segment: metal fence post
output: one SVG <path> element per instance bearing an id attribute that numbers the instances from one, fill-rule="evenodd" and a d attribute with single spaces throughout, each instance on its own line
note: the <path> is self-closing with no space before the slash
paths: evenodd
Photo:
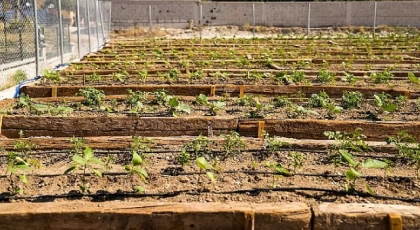
<path id="1" fill-rule="evenodd" d="M 253 24 L 253 38 L 255 38 L 255 3 L 253 3 L 252 6 L 252 10 Z"/>
<path id="2" fill-rule="evenodd" d="M 110 2 L 108 2 L 109 6 L 109 25 L 108 38 L 111 39 L 111 32 L 112 20 L 112 16 L 111 18 L 112 14 L 112 3 Z"/>
<path id="3" fill-rule="evenodd" d="M 376 28 L 377 12 L 377 3 L 375 0 L 374 5 L 374 14 L 373 29 L 373 38 L 375 38 L 376 32 Z"/>
<path id="4" fill-rule="evenodd" d="M 310 26 L 311 22 L 310 24 L 311 20 L 310 21 L 311 17 L 311 4 L 309 1 L 308 6 L 308 14 L 307 19 L 308 17 L 307 21 L 308 19 L 307 24 L 307 36 L 311 35 L 310 34 L 310 28 L 311 24 Z"/>
<path id="5" fill-rule="evenodd" d="M 199 9 L 199 18 L 200 16 L 199 21 L 199 27 L 200 37 L 200 41 L 202 38 L 202 28 L 203 22 L 202 24 L 203 14 L 203 6 L 200 2 Z"/>
<path id="6" fill-rule="evenodd" d="M 85 0 L 86 4 L 87 20 L 88 33 L 89 45 L 89 52 L 92 52 L 91 41 L 91 37 L 90 22 L 90 15 L 89 10 L 90 12 L 89 5 L 89 0 Z"/>
<path id="7" fill-rule="evenodd" d="M 78 58 L 81 59 L 82 57 L 81 50 L 81 46 L 80 35 L 81 37 L 80 28 L 80 0 L 76 0 L 76 14 L 77 30 L 77 42 L 78 54 Z"/>
<path id="8" fill-rule="evenodd" d="M 151 13 L 152 9 L 151 5 L 147 6 L 149 7 L 149 28 L 150 26 L 149 30 L 149 34 L 151 38 L 152 36 L 152 11 Z"/>
<path id="9" fill-rule="evenodd" d="M 96 50 L 98 50 L 100 46 L 99 43 L 100 45 L 99 38 L 99 28 L 98 13 L 98 0 L 94 0 L 95 2 L 95 20 L 96 28 L 95 26 L 97 41 L 97 45 Z"/>
<path id="10" fill-rule="evenodd" d="M 104 44 L 106 40 L 104 33 L 104 25 L 102 11 L 103 1 L 102 4 L 99 5 L 99 12 L 101 27 L 103 42 Z"/>
<path id="11" fill-rule="evenodd" d="M 61 0 L 58 0 L 58 7 L 59 29 L 59 35 L 60 53 L 60 63 L 63 64 L 64 62 L 64 52 L 63 29 L 62 13 L 62 9 Z"/>
<path id="12" fill-rule="evenodd" d="M 33 0 L 34 18 L 35 39 L 35 62 L 36 72 L 36 76 L 39 76 L 40 74 L 39 57 L 39 36 L 38 25 L 37 4 L 37 0 Z"/>

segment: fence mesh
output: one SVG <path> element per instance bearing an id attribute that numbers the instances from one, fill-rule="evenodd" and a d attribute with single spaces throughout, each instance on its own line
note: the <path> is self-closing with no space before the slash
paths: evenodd
<path id="1" fill-rule="evenodd" d="M 92 51 L 96 50 L 108 40 L 110 35 L 110 24 L 111 2 L 96 0 L 1 0 L 0 6 L 0 90 L 14 85 L 27 78 L 32 78 L 36 76 L 36 65 L 38 65 L 41 75 L 44 70 L 50 69 L 63 62 L 65 63 L 83 56 Z M 36 54 L 35 25 L 38 30 L 39 63 L 37 63 L 35 58 Z M 35 20 L 35 5 L 36 3 L 37 20 Z"/>

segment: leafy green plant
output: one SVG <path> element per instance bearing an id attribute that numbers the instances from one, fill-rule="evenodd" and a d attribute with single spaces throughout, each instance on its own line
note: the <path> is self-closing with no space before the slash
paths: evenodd
<path id="1" fill-rule="evenodd" d="M 147 183 L 148 174 L 146 170 L 142 167 L 143 163 L 143 159 L 142 158 L 137 152 L 133 151 L 132 154 L 132 159 L 129 165 L 124 166 L 124 169 L 131 175 L 137 175 L 143 183 Z M 135 192 L 140 193 L 144 193 L 144 189 L 143 187 L 138 185 L 134 187 Z"/>
<path id="2" fill-rule="evenodd" d="M 49 80 L 55 82 L 53 83 L 57 83 L 60 82 L 61 78 L 60 79 L 60 74 L 56 71 L 45 70 L 43 74 L 43 79 Z"/>
<path id="3" fill-rule="evenodd" d="M 82 178 L 82 183 L 79 187 L 81 191 L 81 192 L 86 193 L 84 192 L 89 192 L 89 185 L 87 179 L 86 179 L 88 171 L 91 170 L 94 174 L 101 178 L 102 178 L 102 172 L 95 166 L 104 166 L 105 164 L 104 162 L 94 156 L 94 152 L 92 148 L 86 146 L 83 152 L 83 155 L 79 154 L 74 154 L 72 158 L 72 166 L 67 169 L 64 173 L 64 174 L 68 174 L 72 172 L 77 170 L 81 170 L 83 171 Z"/>
<path id="4" fill-rule="evenodd" d="M 374 159 L 368 159 L 366 160 L 362 163 L 356 160 L 353 156 L 348 150 L 340 149 L 339 148 L 339 152 L 342 158 L 348 163 L 349 167 L 349 168 L 346 173 L 346 177 L 347 183 L 345 186 L 346 191 L 350 192 L 354 192 L 356 189 L 356 181 L 362 174 L 360 171 L 361 168 L 365 168 L 370 169 L 370 168 L 383 169 L 387 167 L 387 163 Z M 365 183 L 365 187 L 368 192 L 368 193 L 372 194 L 374 193 L 372 189 L 366 184 Z"/>
<path id="5" fill-rule="evenodd" d="M 136 80 L 141 81 L 144 83 L 145 83 L 148 77 L 148 73 L 147 69 L 143 69 L 138 71 L 136 76 Z"/>
<path id="6" fill-rule="evenodd" d="M 377 83 L 387 83 L 391 80 L 392 80 L 394 76 L 393 75 L 392 73 L 388 71 L 385 71 L 381 73 L 379 72 L 375 73 L 371 73 L 369 77 L 370 78 L 372 82 Z"/>
<path id="7" fill-rule="evenodd" d="M 275 136 L 270 137 L 268 133 L 266 131 L 264 134 L 264 149 L 269 152 L 271 153 L 279 151 L 283 148 L 291 146 L 290 145 L 290 143 L 279 140 L 279 137 Z"/>
<path id="8" fill-rule="evenodd" d="M 207 96 L 203 95 L 205 94 L 200 94 L 200 95 L 196 97 L 195 103 L 199 105 L 203 105 L 208 107 L 209 113 L 212 117 L 213 116 L 217 115 L 217 112 L 225 108 L 226 104 L 226 103 L 221 101 L 209 102 Z"/>
<path id="9" fill-rule="evenodd" d="M 167 82 L 171 83 L 178 80 L 180 73 L 181 72 L 177 69 L 171 69 L 164 75 L 164 79 L 168 80 L 167 81 Z"/>
<path id="10" fill-rule="evenodd" d="M 213 182 L 217 181 L 216 180 L 216 177 L 214 173 L 209 170 L 211 170 L 213 169 L 212 165 L 208 163 L 208 162 L 204 157 L 200 157 L 196 159 L 196 164 L 200 171 L 201 174 L 203 171 L 206 172 L 207 177 Z M 200 183 L 200 176 L 198 178 L 198 182 L 196 183 Z"/>
<path id="11" fill-rule="evenodd" d="M 416 77 L 414 73 L 410 72 L 408 74 L 408 78 L 409 82 L 410 82 L 417 85 L 420 84 L 420 79 Z"/>
<path id="12" fill-rule="evenodd" d="M 355 84 L 358 80 L 353 74 L 345 72 L 344 75 L 345 73 L 345 78 L 348 83 L 353 86 L 355 85 Z"/>
<path id="13" fill-rule="evenodd" d="M 335 74 L 328 71 L 324 69 L 321 69 L 318 74 L 317 76 L 317 80 L 321 83 L 333 83 L 335 80 Z"/>
<path id="14" fill-rule="evenodd" d="M 396 104 L 393 104 L 391 98 L 390 100 L 391 95 L 384 93 L 377 94 L 379 93 L 375 94 L 374 95 L 374 104 L 379 108 L 381 112 L 391 112 L 395 111 L 398 107 Z"/>
<path id="15" fill-rule="evenodd" d="M 394 143 L 397 148 L 399 152 L 400 155 L 409 159 L 411 163 L 411 164 L 415 166 L 415 173 L 416 177 L 419 177 L 420 167 L 420 143 L 411 135 L 404 131 L 400 131 L 396 137 L 391 137 L 387 138 L 387 143 L 389 144 Z"/>
<path id="16" fill-rule="evenodd" d="M 72 153 L 75 154 L 79 154 L 79 155 L 83 153 L 83 151 L 86 147 L 86 139 L 83 137 L 80 138 L 72 136 L 74 137 L 70 138 L 70 143 L 72 143 Z"/>
<path id="17" fill-rule="evenodd" d="M 91 82 L 98 82 L 103 81 L 103 77 L 100 75 L 96 73 L 94 73 L 90 75 L 86 75 L 85 77 L 86 81 Z"/>
<path id="18" fill-rule="evenodd" d="M 350 109 L 359 107 L 364 100 L 363 95 L 361 92 L 355 91 L 346 91 L 343 93 L 342 100 L 342 107 L 346 109 Z"/>
<path id="19" fill-rule="evenodd" d="M 145 108 L 144 103 L 147 103 L 147 98 L 149 94 L 148 92 L 137 91 L 135 92 L 130 89 L 129 88 L 128 93 L 126 100 L 126 103 L 130 105 L 130 110 L 134 112 L 140 112 L 144 111 Z"/>
<path id="20" fill-rule="evenodd" d="M 266 167 L 273 171 L 272 177 L 272 181 L 270 185 L 270 187 L 275 188 L 276 186 L 275 181 L 276 177 L 281 176 L 291 176 L 291 175 L 290 171 L 285 168 L 279 163 L 273 162 L 269 162 L 269 161 L 265 163 L 265 165 Z"/>
<path id="21" fill-rule="evenodd" d="M 84 98 L 83 102 L 82 103 L 87 106 L 99 106 L 99 107 L 103 106 L 105 97 L 104 91 L 102 90 L 95 89 L 94 87 L 87 87 L 83 89 L 80 89 L 78 93 L 77 92 L 77 96 L 83 96 Z"/>
<path id="22" fill-rule="evenodd" d="M 168 99 L 167 104 L 168 108 L 170 109 L 167 111 L 175 117 L 179 116 L 180 113 L 185 113 L 189 114 L 191 112 L 191 108 L 186 104 L 185 103 L 181 103 L 177 97 L 170 96 Z"/>
<path id="23" fill-rule="evenodd" d="M 293 102 L 286 96 L 276 96 L 273 100 L 273 105 L 276 107 L 287 107 L 293 104 Z"/>
<path id="24" fill-rule="evenodd" d="M 125 82 L 128 77 L 129 77 L 129 73 L 127 71 L 123 70 L 123 71 L 116 73 L 113 74 L 113 80 L 116 81 L 121 82 Z"/>
<path id="25" fill-rule="evenodd" d="M 325 108 L 329 107 L 327 106 L 334 103 L 333 102 L 325 91 L 322 91 L 318 93 L 320 94 L 312 94 L 310 98 L 309 99 L 308 104 L 310 107 L 319 108 Z"/>
<path id="26" fill-rule="evenodd" d="M 222 148 L 225 154 L 225 157 L 232 156 L 242 153 L 240 152 L 247 147 L 245 143 L 241 138 L 239 134 L 240 133 L 234 132 L 236 131 L 232 131 L 228 134 L 223 134 L 221 135 L 223 138 Z"/>
<path id="27" fill-rule="evenodd" d="M 289 156 L 291 159 L 288 163 L 288 167 L 293 167 L 293 171 L 296 172 L 296 170 L 302 168 L 304 164 L 306 161 L 306 156 L 304 154 L 295 152 L 296 151 L 291 151 L 293 152 L 289 152 Z"/>
<path id="28" fill-rule="evenodd" d="M 207 139 L 209 138 L 205 136 L 200 134 L 199 137 L 196 138 L 190 142 L 185 144 L 182 149 L 186 151 L 184 152 L 191 152 L 194 158 L 201 157 L 201 156 L 210 155 L 212 152 L 211 148 L 209 147 L 215 144 L 213 140 Z"/>

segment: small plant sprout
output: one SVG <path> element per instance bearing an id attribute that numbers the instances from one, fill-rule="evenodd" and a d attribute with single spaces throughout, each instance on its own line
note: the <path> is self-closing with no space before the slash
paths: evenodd
<path id="1" fill-rule="evenodd" d="M 176 158 L 176 161 L 183 167 L 184 167 L 189 164 L 190 164 L 192 156 L 191 158 L 191 156 L 184 147 L 181 151 L 180 155 Z"/>
<path id="2" fill-rule="evenodd" d="M 149 94 L 147 92 L 143 92 L 139 91 L 133 92 L 133 91 L 129 89 L 128 91 L 128 95 L 126 99 L 126 103 L 129 104 L 131 112 L 143 112 L 145 109 L 144 103 L 147 103 L 147 99 Z"/>
<path id="3" fill-rule="evenodd" d="M 295 152 L 296 151 L 291 151 L 293 152 L 289 152 L 289 156 L 291 159 L 288 163 L 288 168 L 293 167 L 293 172 L 296 172 L 298 168 L 299 169 L 302 168 L 306 160 L 306 156 L 304 154 Z"/>
<path id="4" fill-rule="evenodd" d="M 240 133 L 234 132 L 236 131 L 232 131 L 228 134 L 222 134 L 223 140 L 222 148 L 225 154 L 225 157 L 234 156 L 241 153 L 242 150 L 246 148 L 246 144 L 245 143 L 241 138 L 239 134 Z"/>
<path id="5" fill-rule="evenodd" d="M 290 147 L 290 143 L 281 141 L 279 137 L 276 136 L 270 137 L 268 133 L 266 131 L 264 134 L 264 149 L 269 152 L 272 153 L 279 151 L 284 148 L 286 147 Z"/>
<path id="6" fill-rule="evenodd" d="M 169 83 L 173 83 L 173 82 L 178 80 L 180 73 L 181 72 L 177 69 L 170 69 L 169 72 L 168 72 L 164 75 L 164 79 Z"/>
<path id="7" fill-rule="evenodd" d="M 340 149 L 339 152 L 342 158 L 348 163 L 349 167 L 349 168 L 346 173 L 346 177 L 347 183 L 345 186 L 346 191 L 350 192 L 354 192 L 356 189 L 356 181 L 362 174 L 360 171 L 361 168 L 365 168 L 370 169 L 370 168 L 383 169 L 387 167 L 387 163 L 374 159 L 368 159 L 366 160 L 362 163 L 356 160 L 353 156 L 348 150 Z M 372 194 L 374 193 L 372 189 L 366 184 L 365 183 L 365 187 L 368 193 Z"/>
<path id="8" fill-rule="evenodd" d="M 89 185 L 87 181 L 87 174 L 90 169 L 93 173 L 93 174 L 98 176 L 98 177 L 102 178 L 102 173 L 97 166 L 104 166 L 105 164 L 104 162 L 94 156 L 94 152 L 92 148 L 88 147 L 85 147 L 85 148 L 82 155 L 81 154 L 77 154 L 73 155 L 72 160 L 72 166 L 65 171 L 64 174 L 68 174 L 72 172 L 77 170 L 81 170 L 83 171 L 82 178 L 82 183 L 79 187 L 81 191 L 81 192 L 86 193 L 84 192 L 89 192 Z"/>
<path id="9" fill-rule="evenodd" d="M 167 101 L 168 111 L 172 116 L 177 117 L 181 114 L 179 113 L 185 113 L 189 114 L 191 111 L 191 109 L 187 104 L 180 102 L 178 98 L 173 96 L 169 96 Z"/>
<path id="10" fill-rule="evenodd" d="M 209 114 L 212 116 L 213 116 L 217 115 L 217 111 L 218 112 L 224 108 L 225 108 L 226 104 L 225 102 L 217 101 L 213 102 L 209 102 L 207 97 L 203 94 L 200 94 L 200 95 L 196 97 L 196 99 L 195 103 L 198 105 L 203 105 L 208 107 Z"/>
<path id="11" fill-rule="evenodd" d="M 381 73 L 374 73 L 370 74 L 369 78 L 370 78 L 372 82 L 377 83 L 387 83 L 392 80 L 394 76 L 391 72 L 387 71 L 385 71 Z"/>
<path id="12" fill-rule="evenodd" d="M 287 107 L 291 105 L 292 104 L 294 103 L 286 96 L 276 96 L 273 100 L 273 104 L 275 107 L 279 107 L 279 108 L 283 107 Z"/>
<path id="13" fill-rule="evenodd" d="M 136 153 L 143 157 L 144 157 L 144 154 L 151 151 L 151 149 L 150 145 L 154 143 L 153 142 L 151 139 L 143 137 L 135 136 L 132 137 L 132 142 L 130 145 L 130 150 L 132 153 Z"/>
<path id="14" fill-rule="evenodd" d="M 275 188 L 276 186 L 275 181 L 276 183 L 276 177 L 287 176 L 291 176 L 291 175 L 290 171 L 285 168 L 280 164 L 275 162 L 269 162 L 269 161 L 265 163 L 265 165 L 268 169 L 272 170 L 273 174 L 272 175 L 272 181 L 270 185 L 268 185 L 272 188 Z"/>
<path id="15" fill-rule="evenodd" d="M 28 184 L 29 182 L 25 172 L 30 170 L 31 166 L 29 162 L 25 161 L 22 157 L 19 157 L 17 152 L 9 152 L 7 157 L 6 160 L 7 166 L 6 175 L 10 173 L 9 178 L 10 189 L 8 190 L 10 191 L 12 195 L 21 194 L 25 191 L 15 182 L 14 177 L 18 176 L 19 180 L 24 184 Z"/>
<path id="16" fill-rule="evenodd" d="M 43 79 L 52 81 L 52 82 L 56 83 L 60 82 L 61 78 L 60 79 L 60 74 L 56 71 L 45 70 L 43 74 Z"/>
<path id="17" fill-rule="evenodd" d="M 182 149 L 186 152 L 185 153 L 189 152 L 192 153 L 193 157 L 195 158 L 207 155 L 209 155 L 213 152 L 212 151 L 210 147 L 215 144 L 213 140 L 207 139 L 209 138 L 205 136 L 200 134 L 199 137 L 196 138 L 190 142 L 185 144 Z"/>
<path id="18" fill-rule="evenodd" d="M 147 69 L 143 69 L 139 71 L 138 71 L 136 76 L 136 80 L 141 81 L 144 83 L 145 83 L 148 77 L 148 73 Z"/>
<path id="19" fill-rule="evenodd" d="M 380 93 L 382 94 L 374 94 L 374 103 L 380 110 L 380 112 L 387 112 L 389 113 L 394 111 L 399 107 L 395 104 L 393 104 L 391 98 L 390 100 L 391 95 L 384 93 Z"/>
<path id="20" fill-rule="evenodd" d="M 75 154 L 79 154 L 79 155 L 83 153 L 83 151 L 86 147 L 86 139 L 82 137 L 80 138 L 74 137 L 70 138 L 70 142 L 72 143 L 72 153 Z"/>
<path id="21" fill-rule="evenodd" d="M 419 178 L 420 166 L 420 143 L 411 135 L 404 131 L 400 131 L 396 137 L 390 137 L 387 139 L 387 143 L 389 144 L 393 143 L 397 147 L 399 154 L 403 157 L 407 158 L 415 168 L 415 174 L 417 178 Z"/>
<path id="22" fill-rule="evenodd" d="M 123 168 L 131 175 L 137 175 L 143 183 L 147 183 L 148 174 L 146 170 L 142 167 L 143 163 L 143 159 L 142 158 L 137 152 L 133 151 L 132 154 L 132 159 L 129 165 L 127 165 Z M 141 186 L 135 186 L 134 188 L 135 192 L 140 193 L 144 193 L 144 188 Z"/>
<path id="23" fill-rule="evenodd" d="M 325 91 L 322 91 L 318 94 L 312 94 L 309 100 L 308 104 L 310 107 L 319 108 L 325 108 L 329 107 L 327 106 L 334 103 L 333 102 Z"/>
<path id="24" fill-rule="evenodd" d="M 352 86 L 354 86 L 358 80 L 358 78 L 356 78 L 353 74 L 345 72 L 344 75 L 345 73 L 345 80 Z"/>
<path id="25" fill-rule="evenodd" d="M 80 89 L 78 93 L 77 92 L 77 96 L 83 96 L 84 98 L 83 102 L 82 103 L 87 106 L 94 106 L 103 107 L 105 96 L 104 91 L 96 89 L 92 87 L 87 87 L 84 89 Z"/>
<path id="26" fill-rule="evenodd" d="M 342 107 L 345 109 L 350 109 L 359 107 L 364 100 L 363 95 L 363 94 L 357 91 L 346 91 L 343 93 L 342 100 Z"/>
<path id="27" fill-rule="evenodd" d="M 212 165 L 208 163 L 208 162 L 204 157 L 200 157 L 196 159 L 196 164 L 200 171 L 200 175 L 202 172 L 206 172 L 207 177 L 213 182 L 215 182 L 216 181 L 216 177 L 214 173 L 209 170 L 211 170 L 213 169 Z M 200 183 L 200 176 L 198 178 L 198 182 L 196 183 Z"/>
<path id="28" fill-rule="evenodd" d="M 323 69 L 321 69 L 318 74 L 317 76 L 317 80 L 321 83 L 322 83 L 326 84 L 335 82 L 335 77 L 336 77 L 334 73 L 328 72 L 327 70 Z"/>

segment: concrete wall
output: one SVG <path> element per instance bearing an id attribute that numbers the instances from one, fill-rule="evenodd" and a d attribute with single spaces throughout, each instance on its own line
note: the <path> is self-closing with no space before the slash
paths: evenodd
<path id="1" fill-rule="evenodd" d="M 191 18 L 197 23 L 199 20 L 199 2 L 195 1 L 165 1 L 119 0 L 112 0 L 112 21 L 114 28 L 129 27 L 136 25 L 149 25 L 148 5 L 152 5 L 152 21 L 154 25 L 158 24 L 166 27 L 177 26 L 181 26 L 185 27 Z M 310 9 L 310 27 L 343 26 L 372 26 L 374 21 L 374 2 L 312 2 Z M 257 25 L 288 27 L 307 27 L 308 23 L 308 13 L 309 3 L 295 2 L 275 2 L 267 3 L 255 2 L 255 21 Z M 210 25 L 241 25 L 248 24 L 252 25 L 253 17 L 252 3 L 248 2 L 202 2 L 203 12 L 203 23 Z M 400 1 L 396 2 L 386 1 L 377 2 L 377 25 L 420 27 L 420 1 Z"/>

